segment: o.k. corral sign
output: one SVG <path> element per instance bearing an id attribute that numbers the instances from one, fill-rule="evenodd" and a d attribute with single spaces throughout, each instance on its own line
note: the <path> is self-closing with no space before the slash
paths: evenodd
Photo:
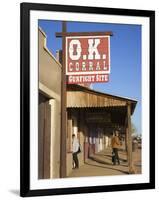
<path id="1" fill-rule="evenodd" d="M 65 39 L 66 51 L 65 58 L 67 82 L 69 84 L 91 83 L 100 82 L 108 82 L 109 80 L 110 68 L 110 38 L 111 32 L 100 32 L 96 33 L 92 32 L 94 33 L 75 33 L 71 35 L 66 36 Z"/>

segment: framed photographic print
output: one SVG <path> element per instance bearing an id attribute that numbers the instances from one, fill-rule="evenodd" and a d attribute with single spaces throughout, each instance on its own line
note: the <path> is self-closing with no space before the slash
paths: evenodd
<path id="1" fill-rule="evenodd" d="M 28 196 L 69 194 L 128 190 L 151 189 L 155 188 L 155 59 L 155 12 L 147 10 L 136 10 L 112 8 L 72 6 L 26 3 L 21 3 L 21 10 L 21 166 L 20 195 L 24 197 Z"/>

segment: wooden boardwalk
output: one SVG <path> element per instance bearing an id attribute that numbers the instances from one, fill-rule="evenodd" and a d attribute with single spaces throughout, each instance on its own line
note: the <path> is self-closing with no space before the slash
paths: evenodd
<path id="1" fill-rule="evenodd" d="M 90 157 L 84 165 L 80 166 L 80 168 L 78 169 L 74 169 L 68 177 L 80 177 L 95 176 L 99 176 L 118 175 L 125 175 L 129 174 L 128 171 L 128 166 L 126 153 L 123 149 L 119 151 L 120 165 L 113 165 L 112 162 L 111 153 L 111 149 L 107 149 L 105 150 L 100 152 Z M 137 174 L 140 174 L 141 172 L 141 151 L 142 150 L 138 149 L 134 152 L 133 153 L 133 161 L 135 170 Z"/>

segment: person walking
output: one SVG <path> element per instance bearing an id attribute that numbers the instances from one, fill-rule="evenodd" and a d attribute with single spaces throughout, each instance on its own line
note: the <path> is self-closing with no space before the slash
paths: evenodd
<path id="1" fill-rule="evenodd" d="M 73 169 L 78 169 L 79 167 L 78 155 L 80 146 L 78 138 L 77 139 L 74 133 L 72 136 L 72 149 L 73 163 Z"/>
<path id="2" fill-rule="evenodd" d="M 112 148 L 113 152 L 112 153 L 114 157 L 113 160 L 113 164 L 116 165 L 116 160 L 120 166 L 119 154 L 118 156 L 118 150 L 120 147 L 119 132 L 117 131 L 115 131 L 115 133 L 113 137 L 112 138 Z"/>

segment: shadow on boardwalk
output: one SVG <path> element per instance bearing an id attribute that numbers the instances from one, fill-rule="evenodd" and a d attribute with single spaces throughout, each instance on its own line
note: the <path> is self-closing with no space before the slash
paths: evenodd
<path id="1" fill-rule="evenodd" d="M 73 170 L 69 176 L 70 177 L 79 177 L 96 176 L 100 176 L 121 175 L 125 175 L 129 174 L 128 169 L 127 156 L 125 151 L 124 150 L 120 150 L 119 153 L 120 161 L 120 165 L 113 165 L 112 162 L 111 149 L 106 149 L 94 155 L 91 155 L 87 160 L 79 169 Z M 135 166 L 137 174 L 140 174 L 141 172 L 141 150 L 137 150 L 137 151 L 133 153 L 134 166 Z"/>
<path id="2" fill-rule="evenodd" d="M 94 166 L 100 168 L 102 168 L 110 170 L 118 171 L 125 174 L 130 174 L 126 171 L 115 168 L 111 167 L 106 167 L 93 164 L 84 163 L 87 165 Z M 112 175 L 114 174 L 109 174 Z M 120 166 L 121 166 L 121 165 L 120 164 Z"/>

